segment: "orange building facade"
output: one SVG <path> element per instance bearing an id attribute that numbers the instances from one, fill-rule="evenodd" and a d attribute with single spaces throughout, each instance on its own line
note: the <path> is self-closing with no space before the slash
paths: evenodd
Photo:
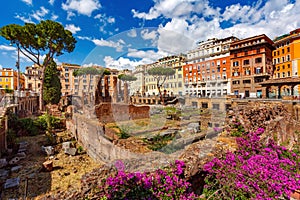
<path id="1" fill-rule="evenodd" d="M 222 96 L 226 95 L 230 93 L 230 55 L 229 48 L 231 43 L 239 39 L 235 37 L 227 37 L 229 38 L 219 39 L 214 38 L 203 42 L 199 43 L 197 48 L 187 53 L 187 64 L 183 66 L 183 75 L 185 90 L 185 95 L 200 97 L 211 97 Z"/>
<path id="2" fill-rule="evenodd" d="M 237 41 L 231 44 L 230 48 L 231 76 L 231 90 L 232 94 L 241 96 L 242 97 L 262 97 L 263 94 L 265 94 L 262 87 L 261 87 L 260 83 L 266 81 L 272 76 L 273 72 L 272 57 L 273 41 L 264 34 L 256 36 Z"/>
<path id="3" fill-rule="evenodd" d="M 278 80 L 290 77 L 295 78 L 300 77 L 300 34 L 300 28 L 295 30 L 294 30 L 287 34 L 275 38 L 274 43 L 273 57 L 274 73 L 273 78 Z M 300 88 L 298 85 L 292 88 L 292 87 L 287 85 L 282 87 L 280 92 L 282 96 L 287 96 L 293 94 L 298 96 L 300 93 Z M 278 91 L 272 90 L 270 94 L 274 96 L 277 95 Z M 293 88 L 293 92 L 291 91 Z"/>

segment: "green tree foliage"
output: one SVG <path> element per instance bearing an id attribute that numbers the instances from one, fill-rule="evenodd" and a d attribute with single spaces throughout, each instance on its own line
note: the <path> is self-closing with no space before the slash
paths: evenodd
<path id="1" fill-rule="evenodd" d="M 131 75 L 125 74 L 120 74 L 119 76 L 118 74 L 118 79 L 119 79 L 123 81 L 124 81 L 124 102 L 127 103 L 128 103 L 128 82 L 136 81 L 137 79 L 136 77 Z"/>
<path id="2" fill-rule="evenodd" d="M 44 87 L 43 92 L 43 97 L 46 104 L 58 104 L 60 100 L 61 96 L 61 84 L 59 76 L 59 71 L 57 70 L 57 66 L 55 62 L 52 59 L 45 71 Z"/>
<path id="3" fill-rule="evenodd" d="M 175 70 L 171 68 L 159 67 L 156 67 L 148 69 L 148 74 L 153 76 L 156 81 L 156 85 L 158 89 L 160 96 L 161 101 L 164 105 L 164 100 L 162 96 L 161 89 L 161 88 L 165 82 L 167 78 L 167 77 L 172 76 L 175 74 Z"/>
<path id="4" fill-rule="evenodd" d="M 40 110 L 44 110 L 43 93 L 44 73 L 46 68 L 51 60 L 56 56 L 60 56 L 65 52 L 69 53 L 73 51 L 77 42 L 70 31 L 65 29 L 60 23 L 54 21 L 48 20 L 44 20 L 37 24 L 31 23 L 26 23 L 22 26 L 17 24 L 12 24 L 4 26 L 0 28 L 0 35 L 11 42 L 11 44 L 16 45 L 20 52 L 34 63 L 38 65 L 41 69 L 41 75 L 42 79 L 41 83 L 40 106 Z M 45 56 L 45 58 L 42 62 L 41 58 Z"/>

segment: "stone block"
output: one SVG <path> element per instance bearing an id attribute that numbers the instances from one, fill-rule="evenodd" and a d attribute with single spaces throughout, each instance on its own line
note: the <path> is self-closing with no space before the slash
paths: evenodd
<path id="1" fill-rule="evenodd" d="M 72 148 L 71 147 L 72 142 L 68 141 L 69 142 L 63 142 L 62 145 L 62 149 L 64 149 L 64 150 L 68 148 Z"/>
<path id="2" fill-rule="evenodd" d="M 11 172 L 17 172 L 23 167 L 19 165 L 20 166 L 15 166 L 11 168 Z"/>
<path id="3" fill-rule="evenodd" d="M 77 149 L 75 148 L 66 148 L 64 152 L 66 152 L 64 153 L 70 155 L 75 156 L 76 155 Z"/>
<path id="4" fill-rule="evenodd" d="M 17 157 L 21 158 L 22 159 L 26 158 L 26 153 L 24 152 L 19 152 L 21 153 L 17 153 L 16 156 Z"/>
<path id="5" fill-rule="evenodd" d="M 19 145 L 19 149 L 26 149 L 28 146 L 28 142 L 24 141 L 22 142 L 20 142 Z"/>
<path id="6" fill-rule="evenodd" d="M 16 157 L 15 157 L 9 161 L 9 162 L 10 165 L 14 165 L 18 163 L 21 159 L 22 158 Z"/>
<path id="7" fill-rule="evenodd" d="M 8 177 L 9 173 L 9 171 L 8 170 L 0 169 L 0 181 L 1 179 L 4 180 Z"/>
<path id="8" fill-rule="evenodd" d="M 20 182 L 20 178 L 18 177 L 16 178 L 7 179 L 4 185 L 5 190 L 6 189 L 15 187 L 19 186 Z"/>
<path id="9" fill-rule="evenodd" d="M 0 168 L 2 168 L 6 166 L 8 165 L 6 164 L 8 164 L 6 159 L 4 158 L 5 159 L 0 159 Z"/>
<path id="10" fill-rule="evenodd" d="M 49 171 L 49 172 L 53 170 L 53 161 L 51 160 L 47 160 L 49 161 L 45 161 L 43 164 L 43 168 L 47 171 Z"/>
<path id="11" fill-rule="evenodd" d="M 45 146 L 47 147 L 43 146 L 42 147 L 42 151 L 44 152 L 49 156 L 54 154 L 54 148 L 51 146 Z"/>

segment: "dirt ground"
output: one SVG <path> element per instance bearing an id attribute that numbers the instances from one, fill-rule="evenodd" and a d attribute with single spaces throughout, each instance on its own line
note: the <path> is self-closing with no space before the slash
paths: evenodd
<path id="1" fill-rule="evenodd" d="M 85 153 L 73 156 L 65 154 L 61 147 L 61 143 L 54 146 L 55 152 L 54 156 L 48 156 L 41 150 L 41 146 L 46 144 L 47 140 L 46 135 L 39 135 L 37 136 L 20 138 L 19 141 L 27 141 L 29 144 L 27 149 L 26 158 L 17 164 L 23 166 L 18 172 L 11 173 L 9 178 L 20 177 L 20 187 L 4 190 L 2 198 L 5 200 L 8 199 L 26 199 L 37 199 L 42 199 L 45 195 L 59 192 L 60 191 L 64 191 L 71 188 L 78 189 L 80 188 L 80 180 L 83 174 L 91 171 L 95 168 L 99 167 L 104 163 L 96 163 Z M 53 160 L 53 171 L 49 172 L 42 170 L 42 163 L 48 160 Z M 65 132 L 56 133 L 60 142 L 71 140 L 70 136 Z M 27 196 L 26 193 L 26 184 L 27 186 Z M 76 144 L 77 148 L 80 144 Z"/>

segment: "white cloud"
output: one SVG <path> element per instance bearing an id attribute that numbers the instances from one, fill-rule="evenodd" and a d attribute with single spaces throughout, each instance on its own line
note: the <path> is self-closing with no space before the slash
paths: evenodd
<path id="1" fill-rule="evenodd" d="M 115 18 L 112 17 L 108 17 L 107 22 L 110 23 L 110 24 L 115 23 Z"/>
<path id="2" fill-rule="evenodd" d="M 29 5 L 32 5 L 32 0 L 21 0 L 24 2 Z"/>
<path id="3" fill-rule="evenodd" d="M 108 47 L 115 48 L 117 52 L 121 52 L 123 49 L 125 42 L 122 40 L 121 39 L 117 41 L 118 42 L 103 40 L 102 38 L 100 39 L 95 39 L 91 40 L 93 41 L 95 45 L 100 46 L 104 46 Z"/>
<path id="4" fill-rule="evenodd" d="M 132 60 L 128 58 L 121 57 L 116 60 L 110 56 L 106 56 L 104 57 L 105 67 L 113 69 L 123 70 L 127 69 L 132 70 L 137 66 L 146 63 L 142 60 L 136 61 L 137 60 Z"/>
<path id="5" fill-rule="evenodd" d="M 84 15 L 91 16 L 92 12 L 101 8 L 101 5 L 98 0 L 67 0 L 67 2 L 66 3 L 62 3 L 62 8 L 67 11 L 75 11 L 79 13 L 80 14 Z"/>
<path id="6" fill-rule="evenodd" d="M 17 14 L 15 17 L 17 19 L 19 19 L 25 23 L 33 23 L 33 22 L 30 17 L 27 17 L 27 18 L 23 16 L 21 16 Z"/>
<path id="7" fill-rule="evenodd" d="M 74 34 L 76 34 L 79 30 L 80 32 L 81 28 L 76 26 L 73 24 L 67 24 L 65 28 Z"/>
<path id="8" fill-rule="evenodd" d="M 158 36 L 158 32 L 155 30 L 150 31 L 147 29 L 143 29 L 141 32 L 141 37 L 145 40 L 156 40 Z"/>
<path id="9" fill-rule="evenodd" d="M 16 48 L 12 46 L 2 45 L 0 45 L 0 50 L 11 51 L 16 51 Z"/>
<path id="10" fill-rule="evenodd" d="M 52 5 L 54 4 L 55 0 L 49 0 L 49 4 Z"/>
<path id="11" fill-rule="evenodd" d="M 56 20 L 57 20 L 59 16 L 54 14 L 51 15 L 51 20 L 55 21 Z"/>
<path id="12" fill-rule="evenodd" d="M 40 10 L 38 10 L 30 16 L 32 16 L 32 17 L 38 21 L 41 21 L 45 15 L 47 15 L 49 12 L 49 10 L 42 6 L 41 8 L 40 6 Z"/>
<path id="13" fill-rule="evenodd" d="M 149 20 L 155 19 L 161 16 L 168 18 L 181 17 L 187 19 L 189 18 L 192 13 L 201 13 L 207 16 L 211 16 L 216 14 L 219 12 L 214 12 L 219 9 L 211 9 L 209 5 L 209 1 L 207 0 L 156 0 L 154 6 L 150 8 L 148 12 L 140 12 L 134 9 L 131 10 L 133 14 L 134 17 Z"/>
<path id="14" fill-rule="evenodd" d="M 137 35 L 136 29 L 132 29 L 128 31 L 127 36 L 134 38 L 138 36 Z"/>
<path id="15" fill-rule="evenodd" d="M 127 54 L 128 57 L 141 58 L 141 59 L 145 58 L 152 59 L 150 60 L 154 61 L 160 58 L 161 57 L 161 53 L 160 55 L 159 53 L 154 51 L 155 50 L 145 50 L 129 49 L 129 52 Z"/>
<path id="16" fill-rule="evenodd" d="M 300 27 L 300 17 L 299 13 L 300 7 L 300 1 L 298 0 L 293 3 L 288 0 L 268 0 L 267 2 L 260 0 L 247 5 L 235 4 L 228 6 L 223 10 L 211 6 L 208 0 L 156 0 L 154 6 L 149 9 L 148 12 L 139 12 L 135 10 L 132 11 L 134 17 L 140 18 L 148 20 L 160 17 L 171 19 L 166 23 L 160 25 L 158 29 L 159 34 L 157 44 L 160 51 L 175 52 L 194 49 L 196 42 L 208 39 L 214 37 L 222 38 L 234 35 L 241 38 L 249 37 L 264 33 L 272 39 L 278 36 Z M 145 31 L 142 38 L 146 39 L 149 34 Z"/>
<path id="17" fill-rule="evenodd" d="M 75 16 L 75 13 L 70 11 L 67 11 L 67 20 L 71 20 L 71 18 Z"/>

